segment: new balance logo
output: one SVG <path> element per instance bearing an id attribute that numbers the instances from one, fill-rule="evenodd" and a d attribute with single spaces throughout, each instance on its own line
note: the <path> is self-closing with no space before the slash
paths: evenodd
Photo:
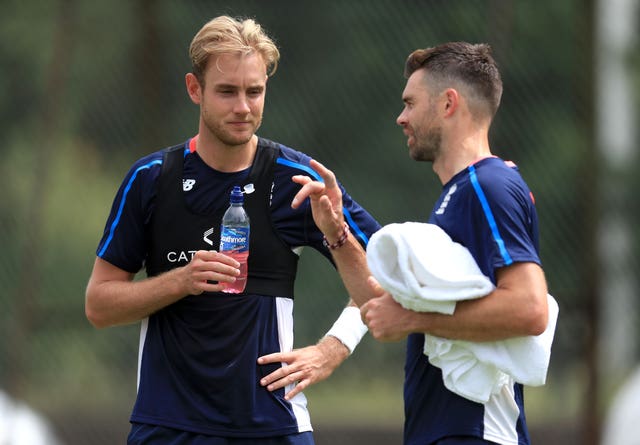
<path id="1" fill-rule="evenodd" d="M 194 185 L 195 185 L 196 181 L 195 179 L 183 179 L 183 191 L 188 191 L 192 190 Z"/>
<path id="2" fill-rule="evenodd" d="M 208 244 L 212 246 L 213 246 L 213 241 L 209 239 L 209 235 L 210 237 L 213 233 L 215 228 L 211 228 L 204 232 L 203 240 Z"/>

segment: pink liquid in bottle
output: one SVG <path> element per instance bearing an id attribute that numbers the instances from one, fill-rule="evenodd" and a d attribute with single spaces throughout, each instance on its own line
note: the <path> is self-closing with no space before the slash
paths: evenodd
<path id="1" fill-rule="evenodd" d="M 247 280 L 247 261 L 249 253 L 248 251 L 242 252 L 240 253 L 236 251 L 223 251 L 222 253 L 233 258 L 240 263 L 240 274 L 236 278 L 235 282 L 232 283 L 222 282 L 223 286 L 222 292 L 229 293 L 242 293 L 245 288 Z"/>

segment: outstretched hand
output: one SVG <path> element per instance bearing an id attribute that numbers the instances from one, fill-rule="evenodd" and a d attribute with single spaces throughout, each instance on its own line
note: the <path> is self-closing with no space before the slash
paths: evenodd
<path id="1" fill-rule="evenodd" d="M 342 193 L 335 176 L 334 173 L 315 160 L 310 160 L 310 167 L 321 177 L 323 182 L 317 181 L 305 175 L 297 175 L 292 177 L 293 181 L 303 186 L 294 198 L 291 205 L 295 209 L 297 208 L 309 197 L 314 220 L 319 229 L 330 239 L 336 239 L 343 230 L 344 219 L 342 211 Z"/>

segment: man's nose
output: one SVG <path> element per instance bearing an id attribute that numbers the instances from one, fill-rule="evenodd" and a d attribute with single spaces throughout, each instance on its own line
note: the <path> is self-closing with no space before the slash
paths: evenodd
<path id="1" fill-rule="evenodd" d="M 406 124 L 406 119 L 404 115 L 405 115 L 404 111 L 402 111 L 398 116 L 396 119 L 396 123 L 401 126 L 404 126 L 405 122 Z"/>
<path id="2" fill-rule="evenodd" d="M 248 98 L 243 94 L 239 95 L 234 107 L 234 112 L 238 114 L 245 114 L 249 113 L 251 109 L 249 105 Z"/>

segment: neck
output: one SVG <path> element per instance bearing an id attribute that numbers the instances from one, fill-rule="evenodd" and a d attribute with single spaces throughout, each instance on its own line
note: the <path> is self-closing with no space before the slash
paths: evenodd
<path id="1" fill-rule="evenodd" d="M 243 144 L 237 145 L 228 145 L 215 138 L 208 138 L 206 132 L 201 132 L 196 138 L 196 149 L 201 159 L 210 167 L 221 172 L 230 173 L 243 170 L 251 166 L 257 149 L 258 137 L 254 134 L 249 141 Z"/>
<path id="2" fill-rule="evenodd" d="M 487 131 L 478 131 L 478 132 L 458 138 L 449 142 L 443 141 L 441 153 L 439 157 L 433 162 L 433 170 L 438 176 L 442 184 L 446 184 L 454 175 L 481 159 L 492 156 L 489 145 Z"/>

